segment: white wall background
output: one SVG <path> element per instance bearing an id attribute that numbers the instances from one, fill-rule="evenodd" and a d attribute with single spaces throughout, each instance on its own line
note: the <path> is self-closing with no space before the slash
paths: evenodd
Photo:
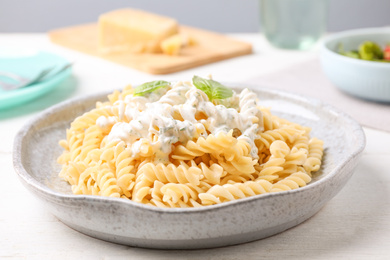
<path id="1" fill-rule="evenodd" d="M 0 0 L 0 32 L 44 32 L 56 28 L 96 21 L 99 14 L 118 8 L 129 7 L 142 9 L 176 18 L 180 23 L 220 32 L 256 32 L 261 30 L 259 15 L 259 0 L 131 0 Z M 328 31 L 339 31 L 348 29 L 390 25 L 390 0 L 329 0 L 329 12 Z"/>

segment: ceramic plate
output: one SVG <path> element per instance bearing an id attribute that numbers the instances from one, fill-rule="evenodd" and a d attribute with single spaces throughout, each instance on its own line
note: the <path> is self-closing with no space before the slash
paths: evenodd
<path id="1" fill-rule="evenodd" d="M 59 68 L 69 62 L 61 57 L 51 53 L 45 52 L 38 52 L 40 51 L 18 49 L 13 52 L 8 47 L 6 50 L 4 46 L 0 46 L 0 71 L 12 72 L 23 77 L 32 78 L 42 70 L 55 65 Z M 41 96 L 56 88 L 63 81 L 71 75 L 71 68 L 69 68 L 50 78 L 50 74 L 55 73 L 55 68 L 48 76 L 47 80 L 23 88 L 10 91 L 5 91 L 0 88 L 0 110 L 7 109 L 24 104 Z"/>
<path id="2" fill-rule="evenodd" d="M 267 237 L 281 232 L 301 223 L 316 213 L 332 198 L 338 193 L 351 176 L 358 159 L 365 146 L 365 138 L 361 127 L 347 115 L 319 101 L 283 92 L 251 87 L 258 95 L 263 104 L 271 107 L 274 114 L 312 128 L 312 135 L 324 140 L 325 150 L 322 169 L 314 175 L 313 181 L 306 186 L 296 190 L 260 195 L 216 205 L 199 208 L 171 209 L 158 208 L 123 199 L 81 195 L 73 195 L 69 184 L 57 177 L 61 167 L 56 162 L 56 158 L 63 152 L 57 141 L 64 138 L 66 129 L 75 117 L 92 108 L 97 100 L 106 100 L 106 94 L 83 97 L 62 103 L 44 111 L 20 130 L 15 139 L 13 158 L 16 172 L 27 188 L 48 206 L 49 210 L 64 223 L 74 229 L 96 238 L 127 245 L 152 248 L 187 249 L 219 247 L 242 243 Z"/>

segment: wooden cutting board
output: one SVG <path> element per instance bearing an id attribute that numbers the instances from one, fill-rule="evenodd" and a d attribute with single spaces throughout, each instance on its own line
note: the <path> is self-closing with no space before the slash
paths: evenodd
<path id="1" fill-rule="evenodd" d="M 150 54 L 146 53 L 140 54 L 129 53 L 111 54 L 100 54 L 97 47 L 98 41 L 98 28 L 97 24 L 88 24 L 59 29 L 49 32 L 51 41 L 62 46 L 95 56 L 126 66 L 152 74 L 167 74 L 222 60 L 238 56 L 252 53 L 252 48 L 251 44 L 233 39 L 221 34 L 186 26 L 181 26 L 180 31 L 194 38 L 197 44 L 183 48 L 180 56 L 171 56 L 163 54 Z"/>

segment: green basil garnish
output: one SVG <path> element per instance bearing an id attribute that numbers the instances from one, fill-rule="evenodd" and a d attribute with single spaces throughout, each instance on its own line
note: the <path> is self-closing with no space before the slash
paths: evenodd
<path id="1" fill-rule="evenodd" d="M 133 96 L 143 96 L 147 93 L 150 93 L 156 91 L 156 90 L 170 85 L 170 83 L 166 81 L 161 80 L 157 80 L 157 81 L 148 82 L 143 84 L 136 87 L 134 91 Z"/>
<path id="2" fill-rule="evenodd" d="M 205 79 L 198 76 L 194 76 L 192 80 L 194 86 L 199 89 L 203 91 L 208 97 L 210 101 L 217 99 L 225 99 L 230 97 L 233 95 L 233 91 L 229 88 L 216 81 L 209 79 Z"/>

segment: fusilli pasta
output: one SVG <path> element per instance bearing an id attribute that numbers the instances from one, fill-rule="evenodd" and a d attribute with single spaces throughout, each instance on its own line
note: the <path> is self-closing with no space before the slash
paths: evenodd
<path id="1" fill-rule="evenodd" d="M 268 108 L 262 107 L 255 93 L 247 89 L 238 94 L 211 80 L 204 79 L 202 85 L 194 81 L 170 83 L 161 81 L 146 83 L 145 88 L 140 90 L 128 86 L 121 91 L 114 91 L 105 102 L 97 102 L 96 108 L 82 115 L 74 120 L 67 131 L 65 140 L 59 141 L 65 152 L 57 160 L 63 166 L 59 175 L 72 186 L 72 193 L 125 198 L 137 202 L 159 207 L 201 207 L 267 193 L 296 189 L 304 186 L 311 181 L 312 173 L 320 169 L 323 153 L 323 141 L 310 137 L 310 128 L 293 123 L 272 114 Z"/>

